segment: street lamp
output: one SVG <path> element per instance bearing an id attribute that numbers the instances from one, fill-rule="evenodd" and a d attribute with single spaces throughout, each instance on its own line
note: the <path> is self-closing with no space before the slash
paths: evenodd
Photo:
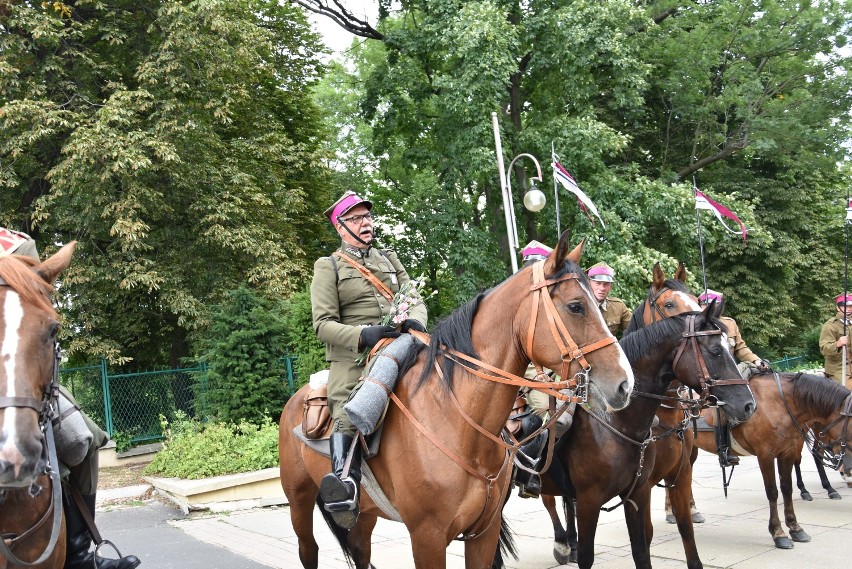
<path id="1" fill-rule="evenodd" d="M 492 117 L 498 166 L 500 173 L 500 179 L 511 262 L 513 274 L 518 271 L 517 250 L 519 248 L 518 235 L 510 182 L 510 175 L 515 161 L 522 157 L 527 157 L 535 163 L 537 170 L 537 176 L 531 177 L 530 180 L 542 182 L 542 171 L 538 160 L 530 154 L 524 153 L 517 155 L 510 163 L 508 168 L 504 169 L 502 147 L 497 116 L 497 112 L 493 112 Z M 525 208 L 532 212 L 539 212 L 546 205 L 546 198 L 543 192 L 532 183 L 528 191 L 524 196 L 523 201 Z"/>

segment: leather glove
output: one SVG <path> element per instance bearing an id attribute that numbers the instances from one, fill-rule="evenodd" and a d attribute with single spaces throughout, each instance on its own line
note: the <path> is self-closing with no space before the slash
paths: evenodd
<path id="1" fill-rule="evenodd" d="M 362 328 L 359 343 L 361 349 L 372 348 L 383 338 L 394 338 L 399 337 L 401 333 L 399 332 L 393 327 L 385 325 L 374 325 Z"/>
<path id="2" fill-rule="evenodd" d="M 420 332 L 426 332 L 426 328 L 419 321 L 412 319 L 407 319 L 402 322 L 401 328 L 401 332 L 406 333 L 410 330 L 414 330 Z"/>

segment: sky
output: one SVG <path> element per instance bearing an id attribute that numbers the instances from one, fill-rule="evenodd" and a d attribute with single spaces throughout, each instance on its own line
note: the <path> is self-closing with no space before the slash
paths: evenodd
<path id="1" fill-rule="evenodd" d="M 311 12 L 307 12 L 314 29 L 320 33 L 325 43 L 336 54 L 341 53 L 350 47 L 354 35 L 344 30 L 329 18 Z M 377 18 L 377 7 L 375 1 L 365 0 L 342 0 L 343 5 L 357 17 L 366 19 L 375 25 Z"/>

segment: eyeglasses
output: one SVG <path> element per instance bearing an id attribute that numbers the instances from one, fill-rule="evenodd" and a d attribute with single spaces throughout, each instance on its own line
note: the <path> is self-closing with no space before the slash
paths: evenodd
<path id="1" fill-rule="evenodd" d="M 362 215 L 354 215 L 347 218 L 337 218 L 342 222 L 346 223 L 359 224 L 366 220 L 372 220 L 373 218 L 372 213 L 367 213 Z"/>

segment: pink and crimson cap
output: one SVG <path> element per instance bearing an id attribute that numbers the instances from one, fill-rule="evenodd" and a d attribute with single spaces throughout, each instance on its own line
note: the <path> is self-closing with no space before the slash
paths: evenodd
<path id="1" fill-rule="evenodd" d="M 707 288 L 706 292 L 702 293 L 698 298 L 699 302 L 703 304 L 708 303 L 713 300 L 720 302 L 724 299 L 724 295 L 721 293 Z"/>
<path id="2" fill-rule="evenodd" d="M 841 294 L 834 298 L 837 305 L 852 305 L 852 294 Z"/>
<path id="3" fill-rule="evenodd" d="M 615 277 L 615 271 L 604 262 L 599 262 L 588 269 L 587 273 L 591 281 L 592 280 L 602 282 L 613 282 Z"/>
<path id="4" fill-rule="evenodd" d="M 362 198 L 353 191 L 350 190 L 346 192 L 323 213 L 331 222 L 335 226 L 338 222 L 338 218 L 344 215 L 353 208 L 359 205 L 364 205 L 368 210 L 372 210 L 373 204 L 369 201 Z"/>
<path id="5" fill-rule="evenodd" d="M 541 260 L 546 259 L 553 250 L 549 247 L 535 240 L 533 240 L 526 245 L 521 251 L 522 257 L 524 262 L 532 260 Z"/>

